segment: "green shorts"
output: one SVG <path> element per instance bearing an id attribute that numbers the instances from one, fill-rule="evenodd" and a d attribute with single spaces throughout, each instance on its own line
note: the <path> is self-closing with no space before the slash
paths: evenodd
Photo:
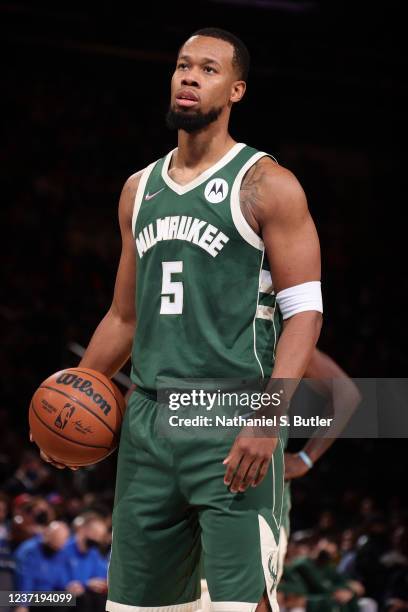
<path id="1" fill-rule="evenodd" d="M 164 415 L 165 407 L 136 391 L 131 396 L 122 427 L 118 458 L 113 524 L 112 546 L 108 576 L 108 598 L 106 609 L 111 612 L 125 612 L 160 609 L 164 612 L 189 612 L 200 608 L 200 579 L 202 558 L 213 610 L 223 612 L 247 612 L 254 611 L 266 588 L 273 611 L 277 610 L 276 585 L 279 535 L 282 511 L 283 477 L 283 445 L 279 441 L 267 474 L 261 484 L 242 493 L 232 494 L 223 482 L 225 471 L 223 462 L 231 447 L 233 439 L 224 439 L 216 436 L 196 437 L 187 435 L 173 438 L 158 435 L 157 424 Z"/>

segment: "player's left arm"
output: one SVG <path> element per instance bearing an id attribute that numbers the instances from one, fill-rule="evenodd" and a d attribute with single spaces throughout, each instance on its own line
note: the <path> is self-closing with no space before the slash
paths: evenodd
<path id="1" fill-rule="evenodd" d="M 280 292 L 314 281 L 320 284 L 320 247 L 316 229 L 310 214 L 304 192 L 294 175 L 268 158 L 260 160 L 248 175 L 241 190 L 241 209 L 251 227 L 262 237 L 271 270 L 274 288 L 278 299 Z M 294 383 L 285 385 L 285 389 L 293 393 L 307 366 L 319 337 L 322 321 L 322 313 L 308 305 L 306 300 L 303 310 L 284 319 L 283 330 L 277 345 L 275 363 L 271 380 L 265 391 L 272 391 L 278 379 L 290 379 Z M 227 466 L 224 481 L 233 492 L 246 490 L 250 485 L 257 486 L 264 478 L 277 443 L 277 436 L 257 436 L 239 435 L 224 462 Z"/>
<path id="2" fill-rule="evenodd" d="M 289 171 L 275 164 L 268 158 L 259 177 L 259 204 L 254 210 L 269 262 L 274 288 L 278 301 L 280 293 L 284 290 L 313 281 L 321 281 L 320 245 L 315 225 L 309 211 L 305 194 L 296 177 Z M 282 333 L 277 344 L 276 357 L 272 377 L 277 378 L 300 379 L 306 370 L 319 336 L 322 323 L 322 313 L 314 309 L 308 310 L 308 306 L 304 305 L 305 310 L 290 316 L 284 320 Z"/>
<path id="3" fill-rule="evenodd" d="M 358 387 L 342 368 L 329 356 L 316 348 L 313 352 L 312 357 L 304 373 L 304 381 L 321 396 L 325 398 L 326 404 L 325 414 L 333 417 L 329 427 L 320 427 L 314 432 L 312 437 L 308 440 L 300 453 L 285 453 L 285 479 L 289 480 L 305 475 L 315 463 L 331 446 L 346 426 L 361 401 L 362 397 Z"/>

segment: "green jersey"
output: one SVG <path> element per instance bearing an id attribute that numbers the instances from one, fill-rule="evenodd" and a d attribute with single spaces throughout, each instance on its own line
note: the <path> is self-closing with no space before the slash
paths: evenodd
<path id="1" fill-rule="evenodd" d="M 140 388 L 155 394 L 158 377 L 185 378 L 265 378 L 270 376 L 274 362 L 276 345 L 281 329 L 282 318 L 277 305 L 263 242 L 246 221 L 241 211 L 239 196 L 242 179 L 252 165 L 268 154 L 237 142 L 217 163 L 183 187 L 172 180 L 168 173 L 173 151 L 147 167 L 140 179 L 134 205 L 132 228 L 136 244 L 137 269 L 136 308 L 137 324 L 132 354 L 132 380 Z"/>

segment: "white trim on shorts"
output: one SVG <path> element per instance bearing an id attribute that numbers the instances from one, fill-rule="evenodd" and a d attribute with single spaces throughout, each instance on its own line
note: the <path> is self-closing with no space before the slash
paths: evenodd
<path id="1" fill-rule="evenodd" d="M 266 586 L 266 592 L 268 597 L 272 612 L 279 612 L 279 608 L 277 600 L 277 595 L 276 591 L 278 567 L 278 546 L 271 528 L 263 516 L 258 514 L 259 527 L 260 545 L 262 564 Z M 275 573 L 275 577 L 271 576 L 273 571 Z"/>
<path id="2" fill-rule="evenodd" d="M 211 612 L 254 612 L 259 602 L 258 603 L 244 602 L 236 602 L 232 601 L 222 602 L 215 602 L 211 601 Z"/>
<path id="3" fill-rule="evenodd" d="M 109 612 L 194 612 L 200 609 L 201 603 L 201 598 L 192 602 L 188 602 L 183 604 L 177 604 L 166 606 L 149 607 L 129 605 L 107 600 L 105 610 Z"/>

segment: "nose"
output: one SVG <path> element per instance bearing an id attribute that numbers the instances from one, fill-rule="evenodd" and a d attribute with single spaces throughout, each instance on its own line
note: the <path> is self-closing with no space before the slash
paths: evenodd
<path id="1" fill-rule="evenodd" d="M 200 86 L 198 81 L 194 76 L 194 75 L 190 73 L 183 76 L 181 83 L 182 86 L 186 86 L 195 87 L 199 88 Z"/>

